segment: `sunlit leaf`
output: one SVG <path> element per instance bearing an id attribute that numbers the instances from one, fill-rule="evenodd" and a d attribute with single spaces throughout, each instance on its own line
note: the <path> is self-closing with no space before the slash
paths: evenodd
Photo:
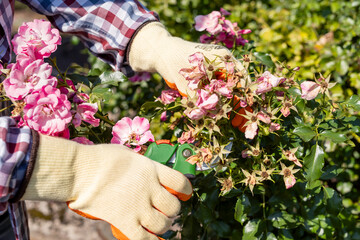
<path id="1" fill-rule="evenodd" d="M 321 177 L 322 173 L 322 169 L 324 165 L 324 152 L 322 148 L 318 145 L 316 144 L 312 146 L 310 153 L 304 159 L 304 163 L 305 173 L 306 173 L 305 177 L 310 183 L 315 181 L 319 179 Z"/>

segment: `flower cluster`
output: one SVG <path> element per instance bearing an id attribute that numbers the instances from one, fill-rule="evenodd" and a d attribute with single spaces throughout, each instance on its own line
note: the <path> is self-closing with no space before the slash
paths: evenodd
<path id="1" fill-rule="evenodd" d="M 198 31 L 202 31 L 206 30 L 209 34 L 203 34 L 200 38 L 201 43 L 223 43 L 226 47 L 231 48 L 234 46 L 245 45 L 248 41 L 241 36 L 245 34 L 251 33 L 251 30 L 247 29 L 243 29 L 243 30 L 238 27 L 237 23 L 234 23 L 229 20 L 225 19 L 226 16 L 230 15 L 230 13 L 221 7 L 220 11 L 214 11 L 207 15 L 200 15 L 195 17 L 195 29 Z"/>
<path id="2" fill-rule="evenodd" d="M 51 75 L 53 70 L 51 65 L 45 62 L 44 59 L 50 56 L 61 42 L 61 38 L 58 30 L 51 28 L 51 24 L 47 21 L 37 19 L 32 22 L 25 23 L 19 27 L 19 30 L 12 40 L 13 48 L 16 55 L 16 62 L 7 66 L 8 71 L 5 79 L 3 82 L 3 87 L 7 95 L 13 102 L 15 106 L 13 113 L 13 117 L 18 117 L 20 121 L 19 125 L 26 125 L 35 130 L 45 134 L 55 136 L 59 135 L 66 136 L 70 136 L 64 131 L 67 131 L 67 125 L 72 121 L 71 104 L 67 95 L 64 94 L 57 88 L 58 82 L 57 78 Z"/>
<path id="3" fill-rule="evenodd" d="M 96 142 L 102 142 L 92 130 L 100 125 L 100 119 L 95 116 L 98 111 L 99 102 L 92 102 L 91 93 L 83 92 L 81 83 L 79 86 L 75 85 L 71 79 L 67 78 L 65 74 L 60 74 L 58 67 L 59 77 L 52 76 L 53 70 L 53 66 L 44 61 L 56 50 L 61 41 L 58 29 L 52 29 L 50 22 L 36 19 L 32 22 L 25 23 L 19 27 L 19 30 L 12 40 L 13 48 L 17 57 L 15 63 L 9 64 L 5 68 L 0 64 L 1 75 L 5 76 L 2 86 L 6 96 L 13 102 L 14 108 L 12 112 L 12 117 L 18 120 L 18 126 L 27 126 L 45 135 L 55 136 L 67 138 L 82 144 L 95 144 L 85 136 L 95 135 Z M 113 136 L 112 143 L 117 143 L 131 147 L 135 147 L 135 151 L 139 150 L 141 145 L 149 141 L 154 141 L 154 137 L 149 130 L 149 123 L 147 119 L 135 117 L 133 121 L 129 118 L 124 118 L 114 125 L 112 130 Z M 149 73 L 142 73 L 131 81 L 139 81 L 148 80 L 150 77 Z M 51 59 L 49 60 L 56 68 L 56 62 Z M 70 128 L 73 129 L 74 134 L 70 133 Z"/>
<path id="4" fill-rule="evenodd" d="M 227 177 L 217 177 L 221 184 L 223 194 L 228 192 L 239 183 L 243 183 L 253 192 L 254 187 L 266 181 L 274 181 L 272 175 L 282 176 L 286 189 L 293 187 L 296 182 L 296 173 L 303 168 L 302 159 L 297 158 L 303 154 L 298 152 L 299 146 L 287 141 L 282 142 L 278 149 L 269 148 L 263 139 L 272 139 L 288 135 L 293 129 L 289 128 L 289 123 L 298 118 L 299 112 L 297 105 L 300 101 L 308 101 L 316 98 L 319 93 L 330 96 L 329 89 L 335 85 L 329 82 L 330 78 L 320 77 L 314 81 L 301 81 L 295 80 L 295 75 L 299 71 L 299 67 L 292 68 L 279 63 L 274 70 L 257 67 L 258 62 L 252 53 L 243 56 L 240 60 L 242 67 L 238 70 L 239 64 L 230 56 L 214 56 L 210 60 L 198 51 L 189 57 L 190 68 L 181 69 L 180 73 L 188 83 L 187 87 L 195 92 L 194 96 L 181 97 L 176 91 L 170 90 L 163 91 L 159 99 L 164 105 L 163 111 L 173 116 L 168 120 L 172 121 L 170 128 L 177 128 L 177 139 L 180 144 L 187 143 L 192 144 L 196 154 L 186 160 L 192 164 L 197 164 L 198 168 L 206 165 L 217 170 Z M 231 14 L 222 9 L 203 16 L 196 16 L 195 21 L 195 29 L 199 31 L 206 30 L 210 36 L 202 35 L 200 42 L 224 43 L 227 47 L 233 47 L 244 44 L 241 35 L 252 31 L 238 29 L 237 24 L 231 23 L 224 17 Z M 240 148 L 241 156 L 246 161 L 240 165 L 239 171 L 234 170 L 223 173 L 224 169 L 231 168 L 231 163 L 240 156 L 235 152 L 230 153 L 229 149 L 236 141 L 236 150 Z M 251 161 L 251 167 L 244 163 Z"/>
<path id="5" fill-rule="evenodd" d="M 118 121 L 115 125 L 112 130 L 113 138 L 111 139 L 111 143 L 114 143 L 128 146 L 129 147 L 134 147 L 134 151 L 138 152 L 141 150 L 141 146 L 148 142 L 154 142 L 155 140 L 153 135 L 149 129 L 150 127 L 149 121 L 146 118 L 136 117 L 133 120 L 127 117 L 125 117 Z"/>

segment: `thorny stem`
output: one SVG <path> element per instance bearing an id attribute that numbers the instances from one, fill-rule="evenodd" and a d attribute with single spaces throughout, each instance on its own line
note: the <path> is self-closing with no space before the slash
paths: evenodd
<path id="1" fill-rule="evenodd" d="M 263 201 L 263 205 L 262 203 L 263 207 L 263 218 L 265 222 L 266 220 L 266 211 L 265 206 L 266 208 L 265 197 L 266 189 L 264 185 L 264 191 L 262 195 Z M 265 223 L 265 227 L 266 237 L 267 235 L 267 228 Z"/>
<path id="2" fill-rule="evenodd" d="M 59 74 L 62 79 L 65 83 L 66 85 L 66 76 L 62 74 L 62 73 L 58 67 L 55 61 L 51 58 L 49 58 L 49 59 L 54 67 L 55 67 Z"/>
<path id="3" fill-rule="evenodd" d="M 103 143 L 103 141 L 101 141 L 101 140 L 93 130 L 87 125 L 86 126 L 91 133 L 92 134 L 95 136 L 100 143 Z"/>
<path id="4" fill-rule="evenodd" d="M 97 112 L 94 116 L 98 118 L 111 125 L 112 126 L 116 125 L 113 123 L 115 122 L 113 122 L 107 118 L 98 113 Z"/>
<path id="5" fill-rule="evenodd" d="M 7 107 L 0 110 L 0 112 L 2 112 L 14 106 L 14 104 L 11 104 L 11 105 Z"/>

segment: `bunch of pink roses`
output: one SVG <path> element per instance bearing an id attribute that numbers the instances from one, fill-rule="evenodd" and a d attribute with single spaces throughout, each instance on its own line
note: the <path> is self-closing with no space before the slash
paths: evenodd
<path id="1" fill-rule="evenodd" d="M 18 32 L 12 40 L 13 48 L 16 55 L 16 62 L 7 66 L 8 72 L 3 84 L 6 95 L 13 101 L 15 108 L 13 112 L 13 117 L 19 118 L 19 125 L 25 125 L 44 134 L 54 136 L 70 137 L 68 125 L 73 123 L 75 127 L 80 125 L 82 121 L 87 122 L 94 126 L 99 126 L 99 119 L 95 119 L 94 116 L 98 109 L 97 104 L 88 103 L 89 98 L 86 94 L 78 92 L 71 80 L 59 80 L 52 75 L 53 69 L 51 65 L 43 60 L 50 56 L 61 42 L 61 38 L 58 30 L 52 28 L 49 21 L 35 19 L 33 22 L 28 22 L 21 25 Z"/>
<path id="2" fill-rule="evenodd" d="M 53 67 L 45 61 L 56 49 L 61 42 L 61 38 L 58 30 L 51 28 L 50 22 L 36 19 L 32 22 L 28 22 L 21 25 L 18 32 L 12 40 L 13 48 L 16 55 L 16 62 L 4 67 L 0 64 L 1 75 L 4 74 L 5 78 L 2 84 L 5 96 L 13 102 L 14 108 L 12 112 L 12 117 L 18 120 L 18 126 L 24 126 L 25 125 L 43 134 L 67 138 L 83 144 L 95 144 L 87 138 L 91 136 L 99 142 L 103 142 L 91 128 L 99 127 L 101 120 L 94 115 L 98 113 L 98 106 L 99 102 L 92 102 L 91 93 L 84 92 L 81 83 L 78 87 L 74 82 L 59 71 L 54 60 L 50 59 L 57 69 L 58 73 L 58 77 L 52 76 L 53 71 Z M 113 136 L 111 142 L 133 147 L 135 151 L 139 151 L 141 145 L 149 141 L 154 141 L 154 137 L 149 130 L 149 123 L 147 119 L 136 117 L 132 120 L 128 118 L 123 118 L 116 124 L 112 123 L 109 119 L 105 118 L 106 122 L 114 126 L 112 130 Z M 149 74 L 143 73 L 142 78 L 149 78 Z"/>
<path id="3" fill-rule="evenodd" d="M 205 43 L 223 43 L 226 47 L 231 48 L 235 45 L 236 46 L 240 45 L 244 46 L 248 41 L 243 38 L 242 35 L 251 33 L 251 29 L 243 29 L 243 30 L 239 28 L 237 23 L 233 23 L 229 20 L 225 19 L 225 17 L 230 15 L 230 13 L 221 7 L 220 11 L 213 11 L 207 15 L 200 15 L 195 17 L 195 30 L 202 31 L 206 30 L 210 35 L 204 34 L 200 37 L 200 42 Z"/>

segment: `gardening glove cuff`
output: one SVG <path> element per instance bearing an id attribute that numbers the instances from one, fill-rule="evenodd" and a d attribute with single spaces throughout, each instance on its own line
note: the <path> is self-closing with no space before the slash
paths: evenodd
<path id="1" fill-rule="evenodd" d="M 204 44 L 186 41 L 180 38 L 171 36 L 171 35 L 160 22 L 151 22 L 142 27 L 133 37 L 129 47 L 130 48 L 128 57 L 130 65 L 134 71 L 139 71 L 158 72 L 172 89 L 176 89 L 184 96 L 189 95 L 193 97 L 195 93 L 187 87 L 188 81 L 178 72 L 183 68 L 190 68 L 191 66 L 188 60 L 189 56 L 197 52 L 200 52 L 211 61 L 218 57 L 223 57 L 228 56 L 233 57 L 230 51 L 226 48 L 218 45 Z M 237 61 L 235 61 L 238 69 L 244 72 L 244 67 Z"/>
<path id="2" fill-rule="evenodd" d="M 70 209 L 83 216 L 93 219 L 101 219 L 111 224 L 114 236 L 118 239 L 157 239 L 156 234 L 162 234 L 169 228 L 172 222 L 170 218 L 176 216 L 180 209 L 180 203 L 178 199 L 183 200 L 189 199 L 192 193 L 191 185 L 184 175 L 172 169 L 151 160 L 123 146 L 110 144 L 90 145 L 84 145 L 64 139 L 41 135 L 32 175 L 22 200 L 47 200 L 67 202 Z"/>

